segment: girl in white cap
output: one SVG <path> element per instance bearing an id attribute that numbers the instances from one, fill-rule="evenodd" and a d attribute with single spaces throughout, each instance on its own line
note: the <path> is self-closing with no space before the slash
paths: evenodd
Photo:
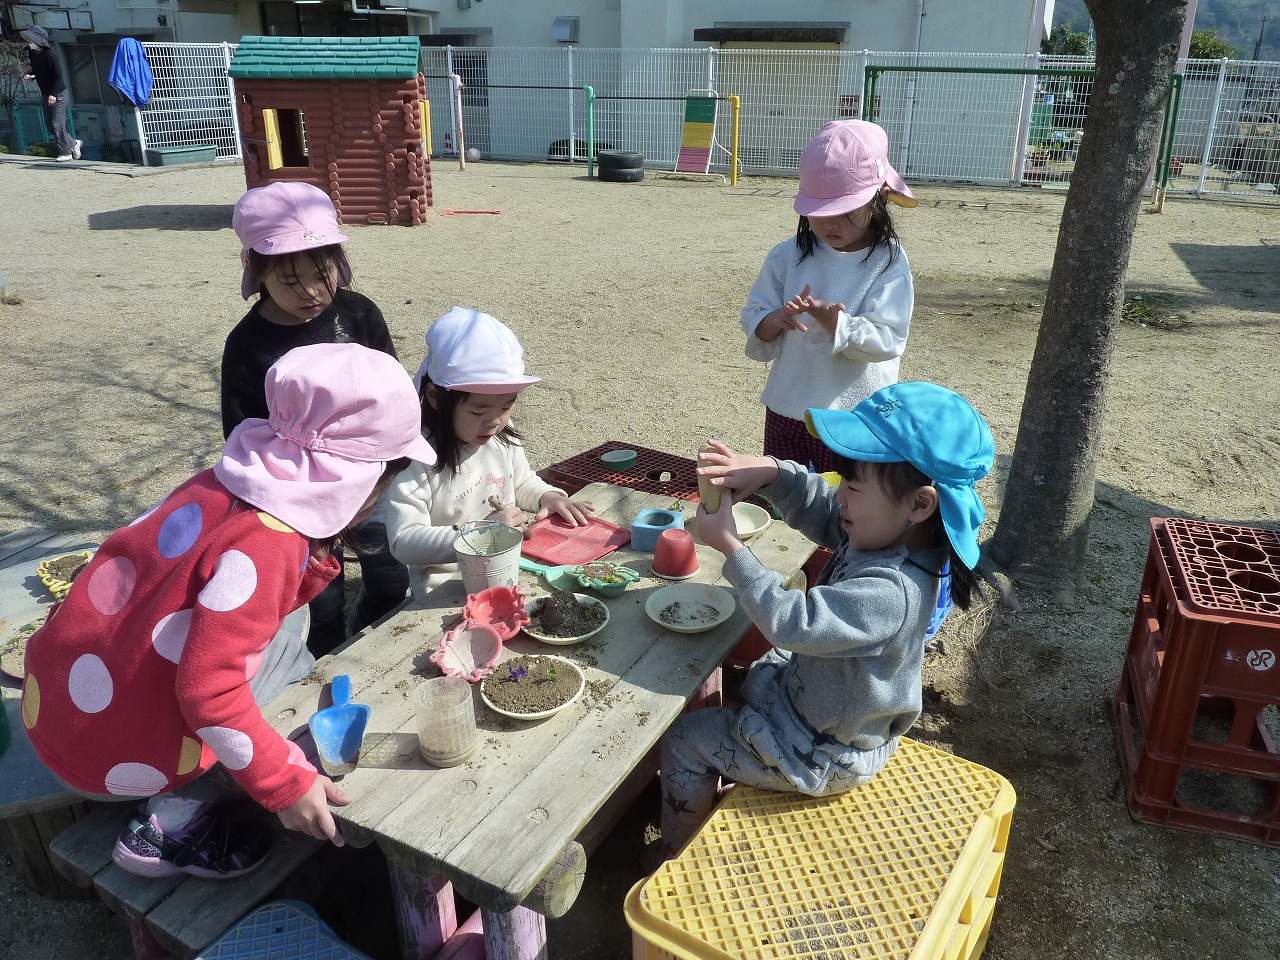
<path id="1" fill-rule="evenodd" d="M 527 510 L 540 519 L 554 512 L 573 525 L 587 521 L 592 507 L 570 500 L 564 490 L 549 485 L 534 473 L 511 418 L 519 392 L 541 380 L 525 373 L 524 352 L 513 332 L 496 318 L 471 308 L 455 307 L 434 322 L 426 334 L 427 354 L 415 377 L 420 393 L 423 431 L 440 458 L 435 468 L 416 466 L 407 471 L 394 483 L 386 500 L 387 534 L 393 556 L 409 565 L 411 587 L 417 600 L 457 571 L 453 546 L 459 525 L 474 521 L 495 520 L 524 531 L 528 525 Z"/>
<path id="2" fill-rule="evenodd" d="M 888 140 L 880 126 L 859 120 L 829 121 L 806 147 L 800 159 L 800 186 L 793 208 L 800 216 L 796 236 L 771 249 L 741 311 L 740 324 L 747 335 L 746 356 L 771 364 L 761 400 L 765 408 L 764 454 L 796 461 L 821 473 L 833 470 L 830 452 L 805 430 L 804 415 L 809 407 L 849 410 L 873 392 L 898 380 L 899 359 L 905 347 L 914 301 L 911 271 L 896 236 L 888 205 L 916 206 L 913 194 L 888 161 Z"/>
<path id="3" fill-rule="evenodd" d="M 289 350 L 302 345 L 322 343 L 357 343 L 397 357 L 383 314 L 370 299 L 348 288 L 353 278 L 334 204 L 323 190 L 306 182 L 278 182 L 246 191 L 236 203 L 231 222 L 241 244 L 241 295 L 247 301 L 256 294 L 259 298 L 226 338 L 221 367 L 221 403 L 224 438 L 246 418 L 268 416 L 263 382 L 268 369 Z M 316 656 L 324 655 L 404 601 L 408 588 L 408 571 L 390 555 L 381 518 L 375 515 L 358 530 L 348 545 L 355 553 L 361 570 L 361 592 L 347 617 L 344 578 L 337 578 L 312 602 L 309 647 Z"/>
<path id="4" fill-rule="evenodd" d="M 300 634 L 280 630 L 283 621 L 342 572 L 334 548 L 408 462 L 433 463 L 436 456 L 419 431 L 415 392 L 398 360 L 352 343 L 301 346 L 278 361 L 265 377 L 269 419 L 247 418 L 233 432 L 218 463 L 179 486 L 157 506 L 107 539 L 27 645 L 21 715 L 31 743 L 49 769 L 76 791 L 98 799 L 151 798 L 121 836 L 112 855 L 121 868 L 147 877 L 187 873 L 210 878 L 234 877 L 255 868 L 269 851 L 274 833 L 259 821 L 231 822 L 217 803 L 227 792 L 203 775 L 218 763 L 259 804 L 278 815 L 283 826 L 343 845 L 327 802 L 346 804 L 350 799 L 308 762 L 300 748 L 274 730 L 258 709 L 315 665 Z"/>

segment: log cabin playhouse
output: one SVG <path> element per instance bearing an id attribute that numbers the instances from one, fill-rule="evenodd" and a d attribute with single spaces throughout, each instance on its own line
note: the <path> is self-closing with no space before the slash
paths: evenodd
<path id="1" fill-rule="evenodd" d="M 248 36 L 239 41 L 231 66 L 247 188 L 279 181 L 312 182 L 331 196 L 342 224 L 424 224 L 432 196 L 429 158 L 425 148 L 425 81 L 419 70 L 419 43 L 416 37 L 300 37 Z"/>

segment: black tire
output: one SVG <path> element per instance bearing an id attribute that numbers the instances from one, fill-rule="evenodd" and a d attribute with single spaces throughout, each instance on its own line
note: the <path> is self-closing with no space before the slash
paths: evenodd
<path id="1" fill-rule="evenodd" d="M 622 183 L 633 183 L 642 181 L 644 177 L 644 168 L 626 169 L 609 169 L 601 167 L 598 172 L 599 179 L 603 181 Z"/>
<path id="2" fill-rule="evenodd" d="M 632 151 L 610 150 L 598 152 L 597 159 L 600 169 L 621 170 L 643 169 L 644 158 L 641 153 Z"/>

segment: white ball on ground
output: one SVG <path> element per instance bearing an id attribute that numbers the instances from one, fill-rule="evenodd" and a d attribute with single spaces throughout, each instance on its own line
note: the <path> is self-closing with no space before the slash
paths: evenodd
<path id="1" fill-rule="evenodd" d="M 480 160 L 481 156 L 481 151 L 475 147 L 466 148 L 466 160 L 474 162 Z"/>

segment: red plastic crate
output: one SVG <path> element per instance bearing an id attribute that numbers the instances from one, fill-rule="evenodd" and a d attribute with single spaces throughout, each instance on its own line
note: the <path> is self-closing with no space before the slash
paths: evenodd
<path id="1" fill-rule="evenodd" d="M 1151 541 L 1129 644 L 1114 704 L 1119 753 L 1127 781 L 1129 810 L 1137 820 L 1280 846 L 1280 757 L 1268 732 L 1267 719 L 1280 724 L 1280 615 L 1270 611 L 1280 609 L 1280 532 L 1153 517 Z"/>
<path id="2" fill-rule="evenodd" d="M 538 473 L 546 481 L 562 488 L 571 495 L 591 482 L 603 482 L 689 501 L 698 502 L 696 461 L 637 445 L 615 441 L 608 442 L 546 468 Z M 599 459 L 603 453 L 623 449 L 636 451 L 636 465 L 626 470 L 613 469 Z"/>

